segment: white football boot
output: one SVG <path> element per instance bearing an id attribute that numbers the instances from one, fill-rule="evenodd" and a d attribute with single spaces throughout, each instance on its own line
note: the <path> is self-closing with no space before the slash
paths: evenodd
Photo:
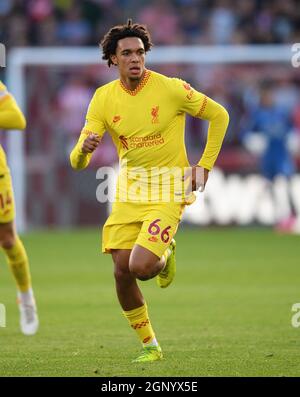
<path id="1" fill-rule="evenodd" d="M 32 289 L 31 288 L 28 292 L 24 293 L 18 291 L 18 295 L 17 302 L 19 307 L 20 315 L 20 324 L 21 330 L 24 335 L 33 335 L 37 332 L 39 324 L 36 305 Z"/>

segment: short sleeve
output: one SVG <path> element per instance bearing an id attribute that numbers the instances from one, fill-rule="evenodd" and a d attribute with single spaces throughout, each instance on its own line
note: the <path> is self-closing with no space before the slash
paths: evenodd
<path id="1" fill-rule="evenodd" d="M 0 79 L 0 100 L 8 96 L 9 94 L 6 87 L 2 82 Z"/>
<path id="2" fill-rule="evenodd" d="M 181 112 L 185 112 L 189 114 L 194 117 L 201 117 L 201 113 L 204 111 L 206 104 L 207 98 L 204 94 L 197 91 L 189 84 L 183 80 L 177 78 L 173 78 L 172 81 L 175 95 L 178 105 L 178 110 Z"/>
<path id="3" fill-rule="evenodd" d="M 104 133 L 106 129 L 105 124 L 103 120 L 104 107 L 103 100 L 101 100 L 101 95 L 99 91 L 96 91 L 90 103 L 87 111 L 85 124 L 84 126 L 84 130 L 87 130 L 93 133 L 97 133 L 99 136 L 103 136 Z"/>
<path id="4" fill-rule="evenodd" d="M 0 92 L 6 91 L 7 89 L 5 85 L 3 84 L 1 80 L 0 81 Z"/>

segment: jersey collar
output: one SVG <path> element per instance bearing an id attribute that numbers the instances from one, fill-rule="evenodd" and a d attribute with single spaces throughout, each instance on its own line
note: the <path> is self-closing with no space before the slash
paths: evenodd
<path id="1" fill-rule="evenodd" d="M 130 90 L 125 87 L 125 86 L 120 79 L 119 81 L 121 86 L 123 90 L 127 93 L 132 96 L 136 96 L 143 88 L 147 83 L 151 74 L 151 71 L 146 69 L 144 73 L 144 75 L 142 79 L 138 85 L 135 89 L 136 90 Z"/>

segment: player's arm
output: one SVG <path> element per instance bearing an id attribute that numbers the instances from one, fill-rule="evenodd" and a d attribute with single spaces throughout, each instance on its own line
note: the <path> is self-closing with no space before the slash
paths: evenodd
<path id="1" fill-rule="evenodd" d="M 83 169 L 87 167 L 91 159 L 93 153 L 99 145 L 102 137 L 105 131 L 104 123 L 101 117 L 101 109 L 102 109 L 100 96 L 99 92 L 96 91 L 90 103 L 87 114 L 85 127 L 82 130 L 79 138 L 77 143 L 73 149 L 70 155 L 70 162 L 73 169 L 79 170 Z"/>
<path id="2" fill-rule="evenodd" d="M 26 129 L 26 121 L 24 116 L 22 112 L 18 106 L 14 98 L 7 90 L 4 84 L 0 80 L 0 129 Z"/>
<path id="3" fill-rule="evenodd" d="M 195 90 L 187 83 L 179 79 L 173 79 L 173 85 L 175 89 L 175 96 L 178 102 L 180 112 L 185 112 L 194 117 L 204 119 L 209 121 L 207 140 L 205 148 L 201 158 L 196 166 L 190 167 L 192 168 L 186 172 L 185 178 L 191 177 L 192 190 L 196 190 L 200 188 L 203 190 L 207 181 L 209 172 L 213 167 L 220 151 L 227 128 L 229 121 L 229 115 L 225 108 L 221 105 L 205 95 Z"/>
<path id="4" fill-rule="evenodd" d="M 208 97 L 204 96 L 200 111 L 195 116 L 209 121 L 209 124 L 206 143 L 204 151 L 197 165 L 191 168 L 191 181 L 192 191 L 198 190 L 203 191 L 209 176 L 209 172 L 213 167 L 216 161 L 220 151 L 227 128 L 229 121 L 229 115 L 225 108 L 221 105 Z"/>
<path id="5" fill-rule="evenodd" d="M 199 111 L 195 116 L 209 121 L 209 125 L 208 129 L 206 146 L 203 153 L 198 165 L 209 171 L 213 168 L 219 154 L 228 125 L 229 121 L 229 115 L 225 108 L 220 104 L 209 98 L 200 93 L 198 94 L 203 95 L 203 99 L 201 107 Z"/>
<path id="6" fill-rule="evenodd" d="M 101 137 L 93 132 L 83 129 L 80 135 L 79 139 L 77 143 L 73 149 L 70 155 L 70 160 L 72 168 L 79 170 L 83 169 L 87 167 L 89 163 L 93 153 L 100 143 L 101 141 Z"/>

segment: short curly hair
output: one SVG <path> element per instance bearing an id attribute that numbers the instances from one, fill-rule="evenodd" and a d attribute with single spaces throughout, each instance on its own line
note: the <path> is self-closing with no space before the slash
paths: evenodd
<path id="1" fill-rule="evenodd" d="M 102 59 L 107 61 L 109 68 L 113 63 L 111 60 L 111 56 L 116 54 L 116 50 L 118 42 L 118 40 L 128 37 L 136 37 L 141 39 L 144 45 L 145 52 L 149 52 L 153 45 L 151 41 L 151 38 L 146 26 L 138 24 L 132 24 L 132 20 L 128 18 L 127 24 L 114 26 L 106 33 L 103 39 L 100 43 L 100 47 L 102 47 L 103 53 Z"/>

